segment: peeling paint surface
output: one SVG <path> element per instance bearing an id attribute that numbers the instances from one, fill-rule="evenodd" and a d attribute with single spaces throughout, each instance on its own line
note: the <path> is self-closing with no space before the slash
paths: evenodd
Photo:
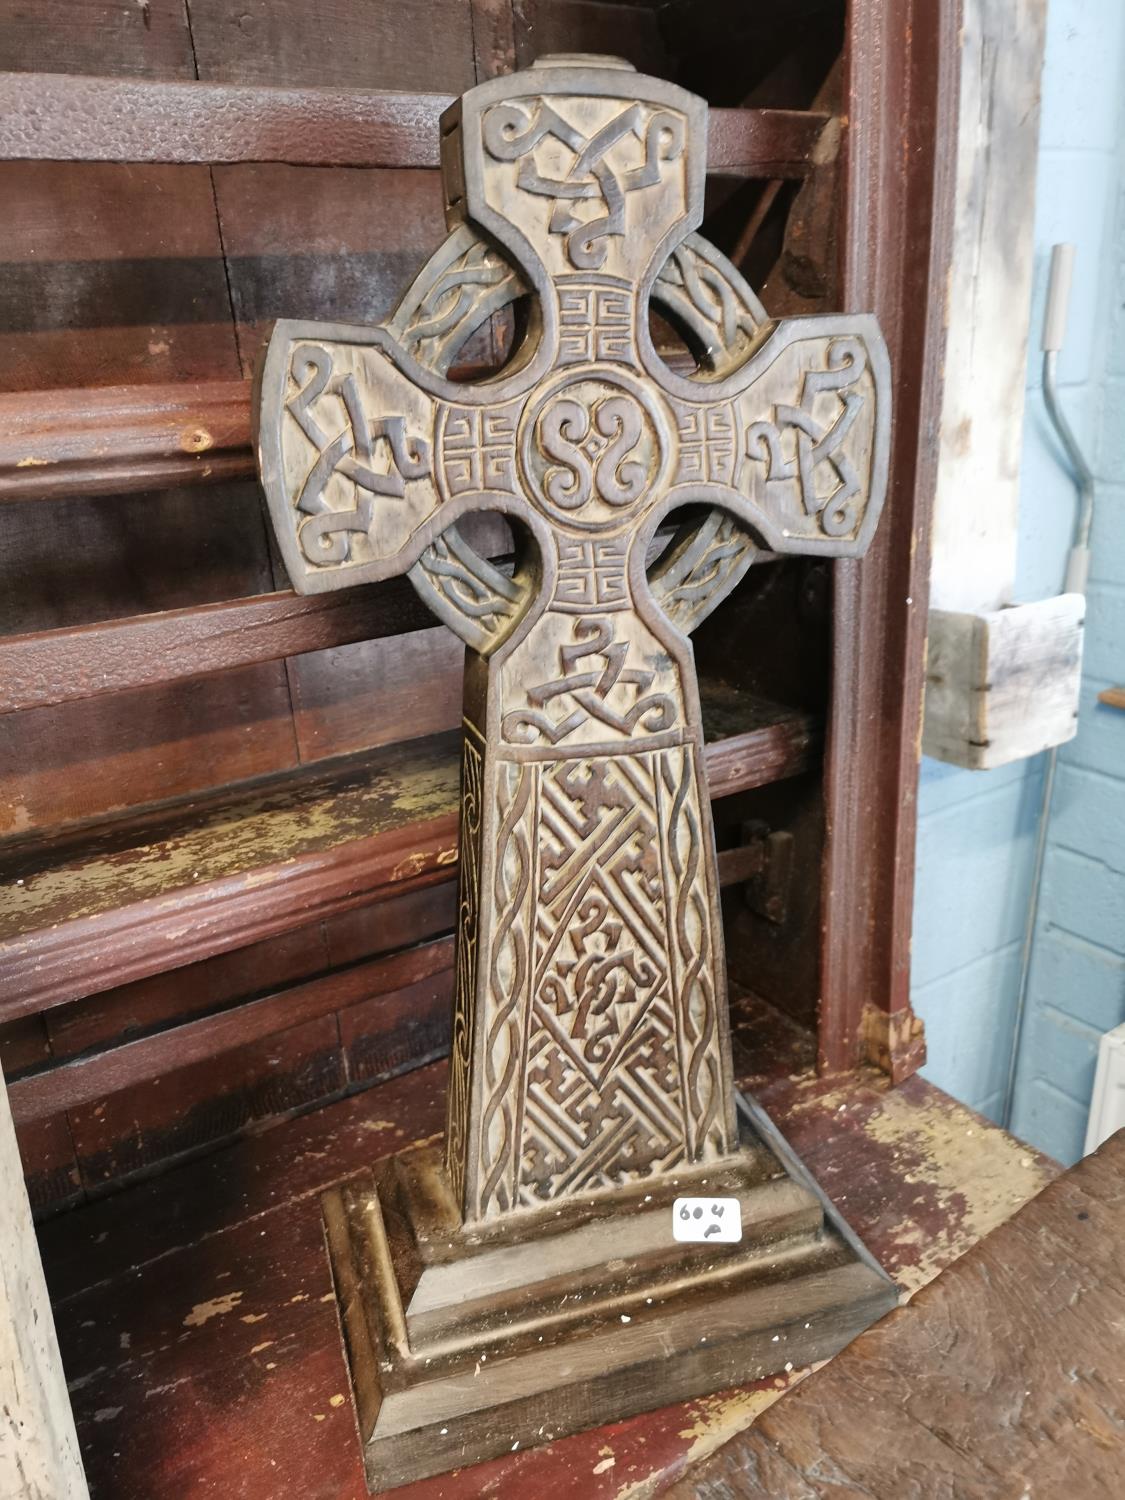
<path id="1" fill-rule="evenodd" d="M 22 858 L 13 850 L 0 874 L 0 955 L 8 944 L 17 947 L 21 937 L 60 922 L 71 922 L 165 894 L 174 907 L 182 905 L 182 889 L 240 875 L 249 883 L 271 881 L 278 865 L 364 839 L 456 814 L 459 770 L 443 741 L 419 743 L 352 760 L 344 767 L 235 801 L 189 803 L 164 825 L 154 821 L 149 842 L 139 842 L 134 824 L 108 825 L 96 840 L 79 841 L 72 850 L 62 849 L 45 865 L 41 847 Z M 398 878 L 417 872 L 431 859 L 448 865 L 457 853 L 444 847 L 408 855 Z"/>

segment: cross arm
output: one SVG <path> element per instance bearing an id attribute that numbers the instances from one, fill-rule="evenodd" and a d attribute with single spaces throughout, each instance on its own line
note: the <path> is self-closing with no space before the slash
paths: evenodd
<path id="1" fill-rule="evenodd" d="M 291 582 L 299 593 L 318 593 L 406 573 L 429 608 L 475 650 L 486 653 L 498 645 L 522 611 L 527 589 L 482 558 L 457 535 L 454 522 L 466 510 L 480 507 L 482 493 L 495 485 L 489 508 L 523 511 L 504 466 L 505 414 L 438 399 L 433 376 L 418 365 L 389 330 L 283 320 L 274 324 L 260 369 L 257 444 L 260 470 L 275 530 Z M 458 436 L 484 421 L 498 438 L 494 472 L 467 477 L 459 459 Z M 462 444 L 468 462 L 478 449 L 468 442 Z"/>
<path id="2" fill-rule="evenodd" d="M 865 314 L 798 318 L 777 323 L 735 373 L 701 389 L 699 382 L 676 382 L 675 394 L 691 387 L 694 401 L 675 400 L 682 462 L 664 508 L 705 499 L 731 514 L 759 543 L 777 552 L 854 558 L 865 551 L 878 520 L 886 490 L 890 437 L 890 368 L 885 344 L 875 319 Z"/>

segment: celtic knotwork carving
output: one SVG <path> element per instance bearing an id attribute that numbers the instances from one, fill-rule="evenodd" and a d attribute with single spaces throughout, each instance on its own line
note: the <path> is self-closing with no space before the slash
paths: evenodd
<path id="1" fill-rule="evenodd" d="M 579 617 L 573 623 L 573 640 L 559 648 L 561 676 L 527 689 L 527 708 L 513 710 L 504 716 L 501 729 L 504 740 L 512 744 L 561 743 L 592 719 L 616 736 L 629 738 L 639 727 L 652 734 L 669 729 L 677 719 L 675 700 L 667 693 L 650 693 L 656 673 L 627 667 L 629 640 L 614 640 L 611 618 Z M 600 669 L 576 671 L 578 664 L 599 656 L 604 664 Z M 561 717 L 547 710 L 549 705 L 561 705 Z"/>
<path id="2" fill-rule="evenodd" d="M 293 353 L 294 378 L 304 382 L 286 406 L 317 453 L 296 498 L 296 509 L 309 517 L 300 529 L 301 545 L 310 562 L 342 562 L 348 555 L 349 533 L 367 533 L 374 520 L 374 496 L 401 500 L 406 494 L 406 481 L 429 475 L 431 458 L 429 445 L 423 438 L 408 436 L 405 418 L 398 416 L 371 418 L 364 409 L 354 371 L 335 377 L 332 354 L 322 347 L 304 345 Z M 351 484 L 356 498 L 351 509 L 331 507 L 324 493 L 336 474 Z M 320 415 L 328 407 L 337 407 L 345 425 L 333 436 L 324 430 Z M 376 447 L 383 442 L 389 450 L 390 465 L 385 472 L 375 469 Z"/>
<path id="3" fill-rule="evenodd" d="M 888 441 L 886 352 L 872 318 L 850 316 L 770 322 L 735 268 L 693 231 L 703 215 L 705 106 L 680 89 L 608 64 L 581 69 L 550 59 L 523 81 L 499 77 L 471 91 L 444 116 L 442 153 L 449 235 L 411 285 L 388 324 L 371 330 L 282 322 L 273 331 L 262 379 L 259 461 L 280 545 L 295 586 L 310 592 L 407 573 L 422 599 L 468 643 L 456 1017 L 446 1168 L 468 1222 L 728 1154 L 736 1142 L 722 977 L 720 909 L 691 650 L 684 638 L 738 581 L 758 549 L 854 557 L 865 549 L 883 496 Z M 503 370 L 476 383 L 448 379 L 456 354 L 494 313 L 527 296 L 519 343 Z M 456 529 L 464 515 L 501 511 L 519 537 L 512 574 L 480 557 Z M 661 362 L 648 335 L 649 301 L 682 329 L 699 361 L 690 377 Z M 685 507 L 692 518 L 648 571 L 649 548 L 667 516 Z"/>
<path id="4" fill-rule="evenodd" d="M 743 527 L 730 514 L 714 509 L 701 522 L 691 523 L 682 529 L 649 573 L 649 583 L 655 598 L 674 625 L 685 634 L 690 634 L 724 597 L 752 563 L 757 547 Z"/>
<path id="5" fill-rule="evenodd" d="M 402 299 L 388 327 L 400 341 L 403 348 L 427 369 L 444 376 L 459 352 L 494 312 L 499 312 L 526 291 L 526 285 L 516 269 L 496 248 L 482 241 L 466 226 L 452 236 L 430 261 Z"/>
<path id="6" fill-rule="evenodd" d="M 574 267 L 587 270 L 601 268 L 606 258 L 605 239 L 625 233 L 625 194 L 658 183 L 663 163 L 678 159 L 684 147 L 684 119 L 668 109 L 648 109 L 635 102 L 588 137 L 563 117 L 546 99 L 497 104 L 483 116 L 483 138 L 486 149 L 499 161 L 520 161 L 517 183 L 521 190 L 554 200 L 549 225 L 550 232 L 566 236 L 566 251 Z M 550 135 L 574 153 L 573 163 L 563 177 L 543 176 L 535 163 L 534 149 Z M 634 136 L 644 148 L 641 165 L 627 170 L 614 169 L 606 157 L 627 136 Z M 602 211 L 597 218 L 582 220 L 574 214 L 573 205 L 584 200 L 595 200 Z"/>
<path id="7" fill-rule="evenodd" d="M 455 1002 L 452 1030 L 448 1092 L 445 1161 L 451 1182 L 459 1186 L 463 1183 L 468 1145 L 466 1128 L 471 1079 L 471 1056 L 475 1009 L 475 976 L 480 908 L 480 843 L 484 818 L 484 798 L 482 741 L 471 725 L 466 727 L 462 754 L 461 807 Z"/>
<path id="8" fill-rule="evenodd" d="M 483 654 L 501 638 L 504 628 L 518 617 L 526 596 L 526 589 L 484 559 L 451 527 L 426 549 L 409 573 L 410 579 L 420 596 L 439 617 L 452 616 L 467 644 Z"/>
<path id="9" fill-rule="evenodd" d="M 698 921 L 709 908 L 701 861 L 706 857 L 690 751 L 674 750 L 633 757 L 536 764 L 541 850 L 520 1158 L 520 1200 L 528 1206 L 724 1154 L 730 1142 L 720 1124 L 723 1095 L 715 991 L 705 978 L 711 969 L 707 934 Z M 678 997 L 691 996 L 685 1012 Z"/>
<path id="10" fill-rule="evenodd" d="M 529 973 L 531 916 L 533 825 L 530 814 L 534 775 L 531 767 L 509 764 L 502 771 L 497 812 L 499 823 L 492 895 L 497 922 L 489 960 L 489 984 L 483 1043 L 483 1106 L 480 1117 L 480 1157 L 475 1177 L 479 1193 L 479 1210 L 483 1215 L 513 1207 L 515 1194 L 509 1180 L 516 1143 L 517 1097 L 515 1087 L 520 1061 L 519 1043 L 525 1021 L 522 1005 Z"/>
<path id="11" fill-rule="evenodd" d="M 713 958 L 710 948 L 717 935 L 709 913 L 705 884 L 700 878 L 700 863 L 705 856 L 699 816 L 697 772 L 691 747 L 665 752 L 660 759 L 660 771 L 667 814 L 667 856 L 674 899 L 673 919 L 681 1001 L 680 1019 L 687 1058 L 685 1088 L 690 1155 L 694 1160 L 724 1150 L 728 1139 L 725 1115 L 727 1106 L 726 1089 L 717 1042 L 720 1023 L 716 1003 Z"/>
<path id="12" fill-rule="evenodd" d="M 740 275 L 701 238 L 693 235 L 672 253 L 659 275 L 653 294 L 654 300 L 689 333 L 701 360 L 698 378 L 702 380 L 721 378 L 737 368 L 757 342 L 769 322 L 764 310 Z"/>
<path id="13" fill-rule="evenodd" d="M 802 500 L 808 515 L 817 517 L 825 535 L 844 536 L 855 527 L 855 500 L 860 492 L 860 478 L 844 443 L 862 409 L 865 398 L 854 389 L 866 367 L 865 353 L 857 338 L 834 339 L 827 349 L 827 369 L 806 371 L 803 381 L 800 406 L 776 403 L 773 421 L 759 420 L 747 427 L 747 457 L 766 460 L 768 481 L 798 479 Z M 838 392 L 840 398 L 831 422 L 826 423 L 813 414 L 813 403 L 820 392 Z M 796 436 L 796 467 L 783 456 L 781 434 L 788 427 Z M 826 494 L 819 493 L 817 472 L 823 464 L 829 465 L 834 482 Z"/>

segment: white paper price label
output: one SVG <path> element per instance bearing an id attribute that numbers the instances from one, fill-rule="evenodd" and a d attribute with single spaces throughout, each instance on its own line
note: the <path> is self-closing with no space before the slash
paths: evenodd
<path id="1" fill-rule="evenodd" d="M 675 1200 L 672 1209 L 674 1238 L 679 1241 L 699 1242 L 737 1243 L 742 1237 L 740 1201 L 735 1198 L 683 1197 Z"/>

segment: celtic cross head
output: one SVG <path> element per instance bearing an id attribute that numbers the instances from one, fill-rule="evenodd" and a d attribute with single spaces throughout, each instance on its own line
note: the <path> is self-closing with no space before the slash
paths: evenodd
<path id="1" fill-rule="evenodd" d="M 696 233 L 703 211 L 707 106 L 699 98 L 611 59 L 562 58 L 474 87 L 442 117 L 442 165 L 449 233 L 382 327 L 365 328 L 283 321 L 274 326 L 262 372 L 258 443 L 261 477 L 292 584 L 307 594 L 407 573 L 421 597 L 467 644 L 458 979 L 446 1167 L 465 1220 L 481 1219 L 730 1154 L 735 1142 L 717 883 L 689 632 L 726 596 L 763 546 L 777 552 L 854 558 L 867 547 L 884 497 L 889 441 L 889 368 L 884 343 L 871 316 L 802 317 L 773 323 L 733 265 Z M 523 299 L 524 334 L 500 373 L 472 384 L 448 378 L 459 351 L 492 315 Z M 533 543 L 512 572 L 484 560 L 458 533 L 457 521 L 474 511 L 504 512 Z M 692 374 L 670 369 L 649 337 L 650 307 L 681 329 L 698 362 Z M 655 562 L 654 534 L 673 510 L 695 508 Z"/>

